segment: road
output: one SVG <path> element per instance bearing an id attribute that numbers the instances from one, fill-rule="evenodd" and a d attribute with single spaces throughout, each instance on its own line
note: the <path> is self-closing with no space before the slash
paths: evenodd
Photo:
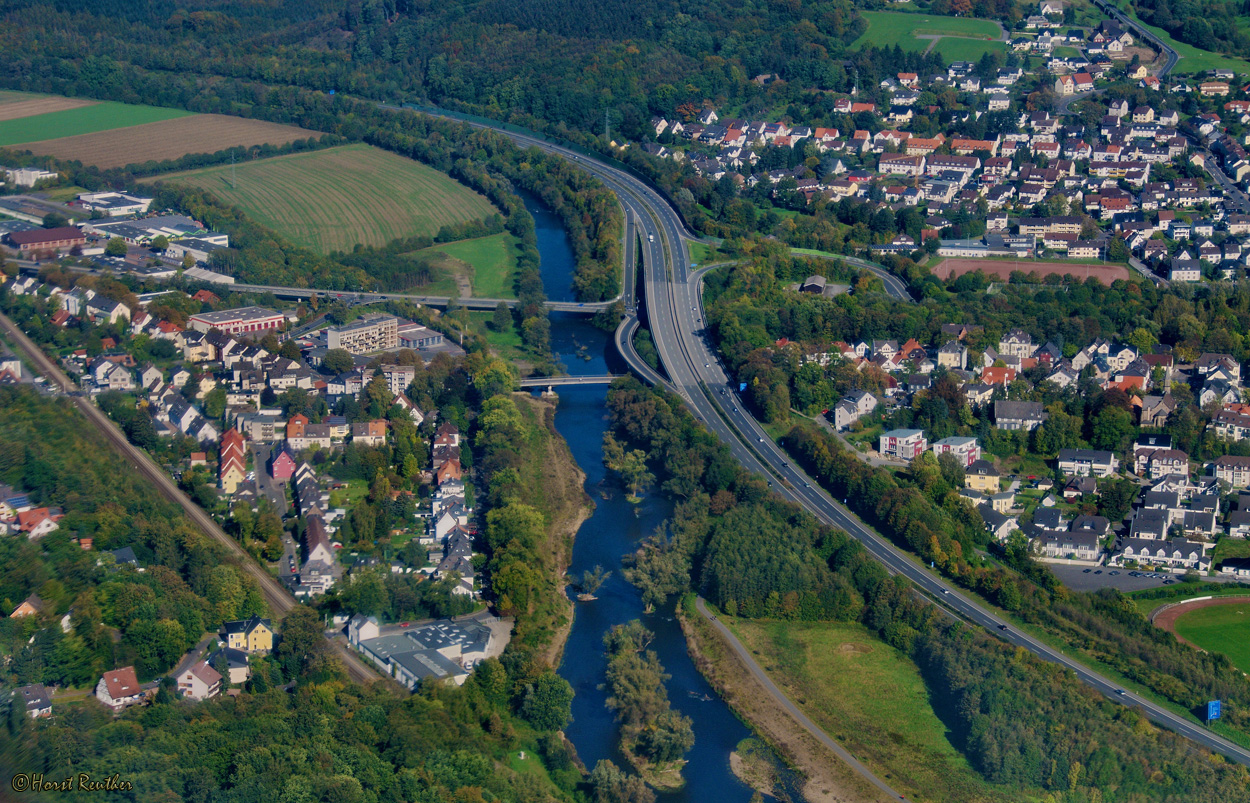
<path id="1" fill-rule="evenodd" d="M 274 479 L 268 469 L 270 458 L 275 445 L 267 444 L 253 443 L 251 447 L 253 456 L 254 482 L 257 492 L 267 498 L 273 510 L 280 517 L 285 517 L 288 509 L 288 503 L 285 493 L 284 484 Z"/>
<path id="2" fill-rule="evenodd" d="M 1094 4 L 1113 20 L 1119 23 L 1121 27 L 1131 31 L 1139 40 L 1143 40 L 1161 52 L 1165 57 L 1165 63 L 1158 73 L 1158 77 L 1162 80 L 1174 69 L 1179 59 L 1177 52 L 1166 44 L 1134 19 L 1126 15 L 1117 7 L 1106 0 L 1093 0 Z"/>
<path id="3" fill-rule="evenodd" d="M 1235 761 L 1250 766 L 1250 751 L 1218 736 L 1186 718 L 1133 693 L 1029 635 L 1015 630 L 1011 623 L 979 605 L 863 523 L 843 505 L 813 483 L 766 434 L 724 382 L 724 374 L 708 345 L 701 338 L 704 316 L 695 276 L 693 282 L 687 243 L 698 239 L 684 227 L 679 214 L 654 190 L 630 174 L 557 145 L 530 136 L 503 131 L 516 141 L 573 159 L 616 191 L 622 205 L 638 220 L 641 234 L 654 235 L 654 242 L 645 236 L 641 244 L 648 322 L 667 380 L 641 361 L 629 340 L 639 323 L 631 316 L 622 322 L 615 339 L 632 370 L 649 381 L 665 385 L 685 400 L 698 418 L 728 446 L 735 458 L 750 470 L 768 477 L 779 495 L 806 508 L 819 519 L 856 537 L 892 574 L 902 574 L 944 610 L 1042 658 L 1072 671 L 1076 677 L 1112 700 L 1140 709 L 1149 719 Z"/>
<path id="4" fill-rule="evenodd" d="M 204 511 L 182 492 L 163 469 L 153 461 L 147 453 L 130 443 L 120 429 L 84 396 L 75 394 L 77 389 L 67 376 L 5 315 L 0 314 L 0 327 L 13 344 L 25 354 L 33 367 L 51 383 L 69 394 L 72 402 L 95 428 L 101 432 L 123 459 L 119 469 L 124 470 L 126 464 L 149 480 L 161 494 L 181 507 L 185 515 L 203 532 L 237 558 L 239 567 L 255 580 L 270 610 L 279 619 L 295 606 L 295 599 Z M 331 640 L 353 682 L 368 683 L 378 679 L 379 675 L 366 665 L 353 651 Z"/>
<path id="5" fill-rule="evenodd" d="M 755 660 L 747 649 L 727 627 L 708 611 L 703 599 L 700 597 L 696 599 L 696 608 L 728 642 L 753 677 L 762 685 L 769 696 L 822 744 L 832 751 L 847 764 L 873 784 L 894 799 L 905 800 L 904 797 L 879 778 L 811 721 L 785 694 L 781 692 Z"/>

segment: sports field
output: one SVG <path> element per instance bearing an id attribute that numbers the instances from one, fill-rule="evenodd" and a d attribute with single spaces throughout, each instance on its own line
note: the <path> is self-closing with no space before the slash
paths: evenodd
<path id="1" fill-rule="evenodd" d="M 924 51 L 933 47 L 949 59 L 974 60 L 986 52 L 1005 51 L 1005 44 L 1000 41 L 1003 32 L 995 22 L 982 19 L 880 11 L 863 11 L 862 15 L 869 25 L 864 34 L 852 44 L 853 49 L 869 45 L 877 47 L 900 46 L 903 50 Z"/>
<path id="2" fill-rule="evenodd" d="M 298 244 L 324 253 L 351 249 L 354 245 L 381 246 L 397 238 L 436 233 L 443 225 L 482 218 L 497 212 L 489 200 L 442 173 L 417 162 L 361 143 L 328 149 L 162 176 L 159 180 L 205 188 L 224 201 L 238 206 L 247 216 Z"/>
<path id="3" fill-rule="evenodd" d="M 979 270 L 989 276 L 1008 281 L 1013 272 L 1020 271 L 1026 274 L 1035 273 L 1040 276 L 1055 275 L 1072 275 L 1080 279 L 1095 278 L 1108 287 L 1117 279 L 1129 279 L 1131 274 L 1128 268 L 1122 265 L 1110 263 L 1050 262 L 1026 259 L 1020 260 L 966 259 L 946 258 L 933 268 L 933 273 L 943 280 Z"/>
<path id="4" fill-rule="evenodd" d="M 484 237 L 437 245 L 408 254 L 415 258 L 431 257 L 438 254 L 444 255 L 460 265 L 467 271 L 472 290 L 472 296 L 482 298 L 515 298 L 513 286 L 518 252 L 517 240 L 510 234 L 505 232 Z M 426 289 L 427 294 L 435 294 L 433 290 Z M 432 264 L 437 265 L 439 261 L 431 260 Z"/>
<path id="5" fill-rule="evenodd" d="M 128 127 L 193 115 L 183 110 L 109 102 L 100 102 L 0 121 L 0 147 Z"/>
<path id="6" fill-rule="evenodd" d="M 16 146 L 40 155 L 50 155 L 104 168 L 122 167 L 131 164 L 177 159 L 187 154 L 212 153 L 231 147 L 247 147 L 264 144 L 281 145 L 299 139 L 317 139 L 319 132 L 264 121 L 214 114 L 198 114 L 138 125 L 23 144 Z M 0 106 L 1 117 L 10 106 Z"/>
<path id="7" fill-rule="evenodd" d="M 1243 672 L 1250 671 L 1250 598 L 1242 598 L 1232 602 L 1223 602 L 1217 599 L 1189 604 L 1177 609 L 1171 609 L 1155 619 L 1158 625 L 1170 624 L 1169 628 L 1182 639 L 1204 650 L 1223 653 Z M 1181 611 L 1171 623 L 1160 623 L 1164 616 L 1177 610 Z"/>

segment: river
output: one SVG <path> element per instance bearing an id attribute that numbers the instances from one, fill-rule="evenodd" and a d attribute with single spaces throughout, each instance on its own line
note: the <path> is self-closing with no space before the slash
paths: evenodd
<path id="1" fill-rule="evenodd" d="M 585 488 L 597 508 L 577 532 L 569 574 L 575 577 L 598 564 L 613 573 L 597 593 L 596 601 L 576 603 L 576 614 L 559 672 L 574 687 L 573 720 L 565 732 L 589 769 L 605 757 L 627 768 L 616 747 L 617 725 L 606 703 L 603 635 L 613 626 L 638 618 L 657 636 L 651 645 L 670 677 L 666 687 L 674 708 L 692 719 L 696 745 L 687 755 L 684 789 L 660 797 L 673 803 L 743 803 L 753 794 L 730 770 L 729 755 L 750 732 L 703 679 L 686 652 L 686 641 L 670 605 L 647 616 L 639 592 L 622 577 L 621 559 L 668 518 L 673 506 L 655 490 L 639 506 L 628 503 L 619 485 L 606 476 L 601 443 L 607 427 L 606 387 L 560 388 L 555 424 L 586 476 Z M 607 334 L 595 328 L 586 319 L 565 314 L 552 314 L 552 349 L 569 374 L 595 375 L 626 370 Z M 558 218 L 530 196 L 525 203 L 535 218 L 545 291 L 551 299 L 572 300 L 571 283 L 574 255 Z"/>

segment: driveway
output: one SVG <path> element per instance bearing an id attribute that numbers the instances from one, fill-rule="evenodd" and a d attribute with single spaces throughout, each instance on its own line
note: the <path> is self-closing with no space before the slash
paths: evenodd
<path id="1" fill-rule="evenodd" d="M 218 638 L 217 633 L 207 635 L 203 638 L 189 651 L 183 657 L 169 674 L 175 679 L 195 663 L 205 656 L 208 647 L 216 645 Z"/>

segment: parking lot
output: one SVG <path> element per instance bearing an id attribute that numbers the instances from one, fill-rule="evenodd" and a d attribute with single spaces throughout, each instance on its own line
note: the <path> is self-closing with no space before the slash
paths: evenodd
<path id="1" fill-rule="evenodd" d="M 1102 588 L 1115 588 L 1122 591 L 1133 591 L 1161 587 L 1167 580 L 1178 581 L 1184 575 L 1151 572 L 1130 576 L 1136 570 L 1109 568 L 1102 566 L 1089 568 L 1076 565 L 1050 565 L 1050 570 L 1068 587 L 1077 591 L 1093 591 Z M 1213 575 L 1203 580 L 1222 582 L 1230 579 L 1217 575 Z M 1157 577 L 1146 577 L 1153 573 Z"/>

